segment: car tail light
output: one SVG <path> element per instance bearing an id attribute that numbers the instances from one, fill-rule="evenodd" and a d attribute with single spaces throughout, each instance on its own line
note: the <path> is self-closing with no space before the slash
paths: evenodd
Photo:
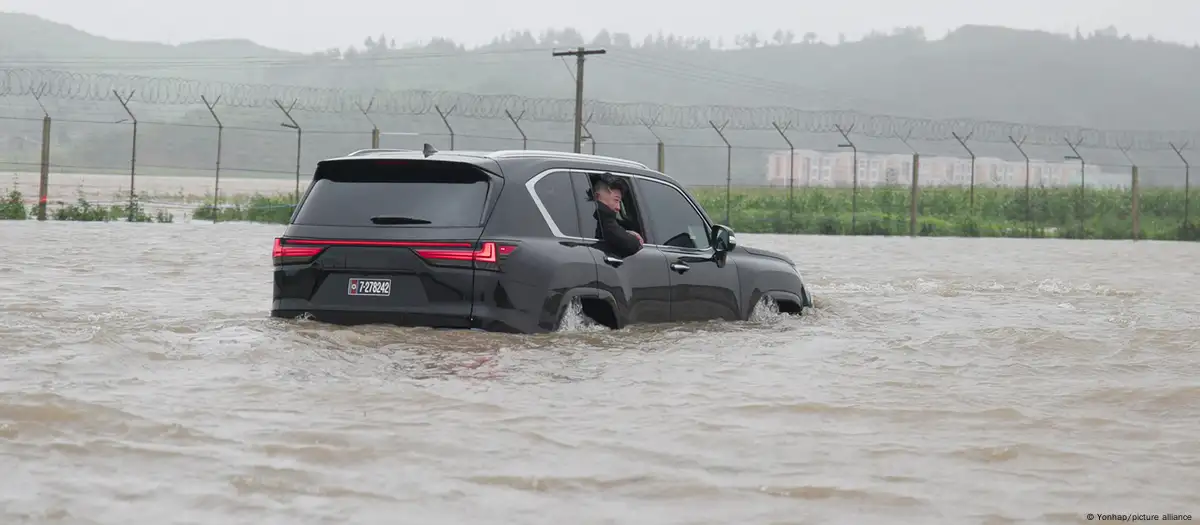
<path id="1" fill-rule="evenodd" d="M 513 253 L 517 249 L 515 245 L 487 241 L 482 243 L 479 248 L 469 247 L 465 249 L 421 248 L 415 249 L 416 254 L 432 264 L 468 267 L 473 265 L 476 269 L 496 271 L 502 270 L 500 264 L 502 260 Z"/>
<path id="2" fill-rule="evenodd" d="M 467 267 L 474 266 L 481 269 L 500 270 L 499 263 L 516 249 L 515 245 L 490 241 L 484 242 L 477 248 L 469 242 L 387 241 L 321 240 L 276 238 L 273 253 L 274 264 L 307 262 L 319 255 L 329 247 L 338 246 L 373 247 L 404 247 L 412 249 L 421 258 L 432 264 Z"/>
<path id="3" fill-rule="evenodd" d="M 302 245 L 295 245 L 285 244 L 283 238 L 275 238 L 272 256 L 274 264 L 278 265 L 288 262 L 297 262 L 309 260 L 318 255 L 326 248 L 324 246 Z"/>
<path id="4" fill-rule="evenodd" d="M 479 249 L 467 250 L 427 249 L 415 249 L 416 253 L 424 259 L 428 259 L 452 261 L 469 261 L 481 263 L 499 263 L 500 257 L 509 255 L 515 250 L 515 246 L 490 242 L 483 242 Z"/>

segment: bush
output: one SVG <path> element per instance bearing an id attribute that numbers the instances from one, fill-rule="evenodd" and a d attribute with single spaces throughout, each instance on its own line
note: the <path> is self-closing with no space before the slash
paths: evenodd
<path id="1" fill-rule="evenodd" d="M 265 196 L 257 194 L 249 197 L 235 197 L 225 207 L 218 207 L 213 204 L 206 204 L 195 209 L 193 218 L 200 220 L 214 220 L 220 222 L 238 221 L 285 224 L 290 220 L 294 206 L 292 195 L 282 196 Z"/>
<path id="2" fill-rule="evenodd" d="M 75 203 L 54 210 L 52 215 L 54 220 L 67 221 L 97 222 L 102 221 L 107 222 L 113 220 L 113 208 L 107 208 L 100 206 L 95 206 L 80 196 Z"/>
<path id="3" fill-rule="evenodd" d="M 128 204 L 112 205 L 107 207 L 95 205 L 86 200 L 83 196 L 79 196 L 76 202 L 54 210 L 51 215 L 54 220 L 64 221 L 99 222 L 122 221 L 144 223 L 170 223 L 174 221 L 174 216 L 168 212 L 161 210 L 156 211 L 154 215 L 148 214 L 138 200 Z"/>
<path id="4" fill-rule="evenodd" d="M 29 216 L 24 204 L 24 197 L 22 193 L 14 187 L 4 198 L 0 203 L 0 220 L 26 220 Z"/>

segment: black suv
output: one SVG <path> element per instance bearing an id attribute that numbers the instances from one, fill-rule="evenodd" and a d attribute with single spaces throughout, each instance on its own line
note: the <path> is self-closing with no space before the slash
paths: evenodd
<path id="1" fill-rule="evenodd" d="M 375 323 L 527 333 L 555 331 L 573 302 L 594 322 L 616 329 L 635 323 L 747 320 L 759 304 L 776 304 L 780 312 L 798 314 L 813 303 L 794 262 L 782 254 L 737 245 L 731 228 L 715 224 L 689 194 L 671 178 L 636 162 L 600 156 L 545 151 L 439 152 L 427 145 L 424 151 L 364 150 L 318 163 L 312 182 L 273 249 L 274 283 L 271 316 L 291 318 L 303 316 L 334 324 Z M 621 216 L 645 239 L 644 247 L 630 257 L 617 257 L 598 236 L 596 206 L 590 190 L 600 177 L 625 182 Z"/>

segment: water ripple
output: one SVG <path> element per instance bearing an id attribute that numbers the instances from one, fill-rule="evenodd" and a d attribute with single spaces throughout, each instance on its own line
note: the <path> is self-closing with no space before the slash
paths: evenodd
<path id="1" fill-rule="evenodd" d="M 1185 243 L 741 236 L 745 244 L 780 247 L 798 261 L 816 293 L 816 309 L 801 319 L 766 314 L 749 322 L 637 327 L 615 332 L 582 325 L 564 333 L 530 336 L 383 327 L 336 328 L 308 321 L 269 319 L 269 247 L 278 227 L 250 225 L 3 224 L 5 257 L 0 258 L 0 470 L 0 521 L 7 523 L 279 523 L 546 523 L 1084 523 L 1086 512 L 1191 512 L 1200 478 L 1200 384 L 1194 379 L 1200 353 L 1200 278 L 1191 269 L 1200 249 Z"/>

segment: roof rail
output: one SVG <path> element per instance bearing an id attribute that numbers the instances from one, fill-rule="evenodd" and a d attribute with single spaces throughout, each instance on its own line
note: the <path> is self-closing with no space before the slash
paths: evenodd
<path id="1" fill-rule="evenodd" d="M 511 158 L 532 157 L 566 159 L 570 159 L 586 161 L 590 160 L 606 162 L 643 169 L 649 169 L 645 164 L 631 160 L 614 157 L 577 153 L 542 150 L 501 150 L 489 153 L 487 156 L 491 158 Z"/>
<path id="2" fill-rule="evenodd" d="M 348 154 L 347 157 L 361 156 L 376 153 L 386 153 L 393 152 L 397 153 L 402 152 L 414 152 L 414 150 L 404 149 L 392 149 L 373 148 L 369 149 L 361 149 Z"/>

